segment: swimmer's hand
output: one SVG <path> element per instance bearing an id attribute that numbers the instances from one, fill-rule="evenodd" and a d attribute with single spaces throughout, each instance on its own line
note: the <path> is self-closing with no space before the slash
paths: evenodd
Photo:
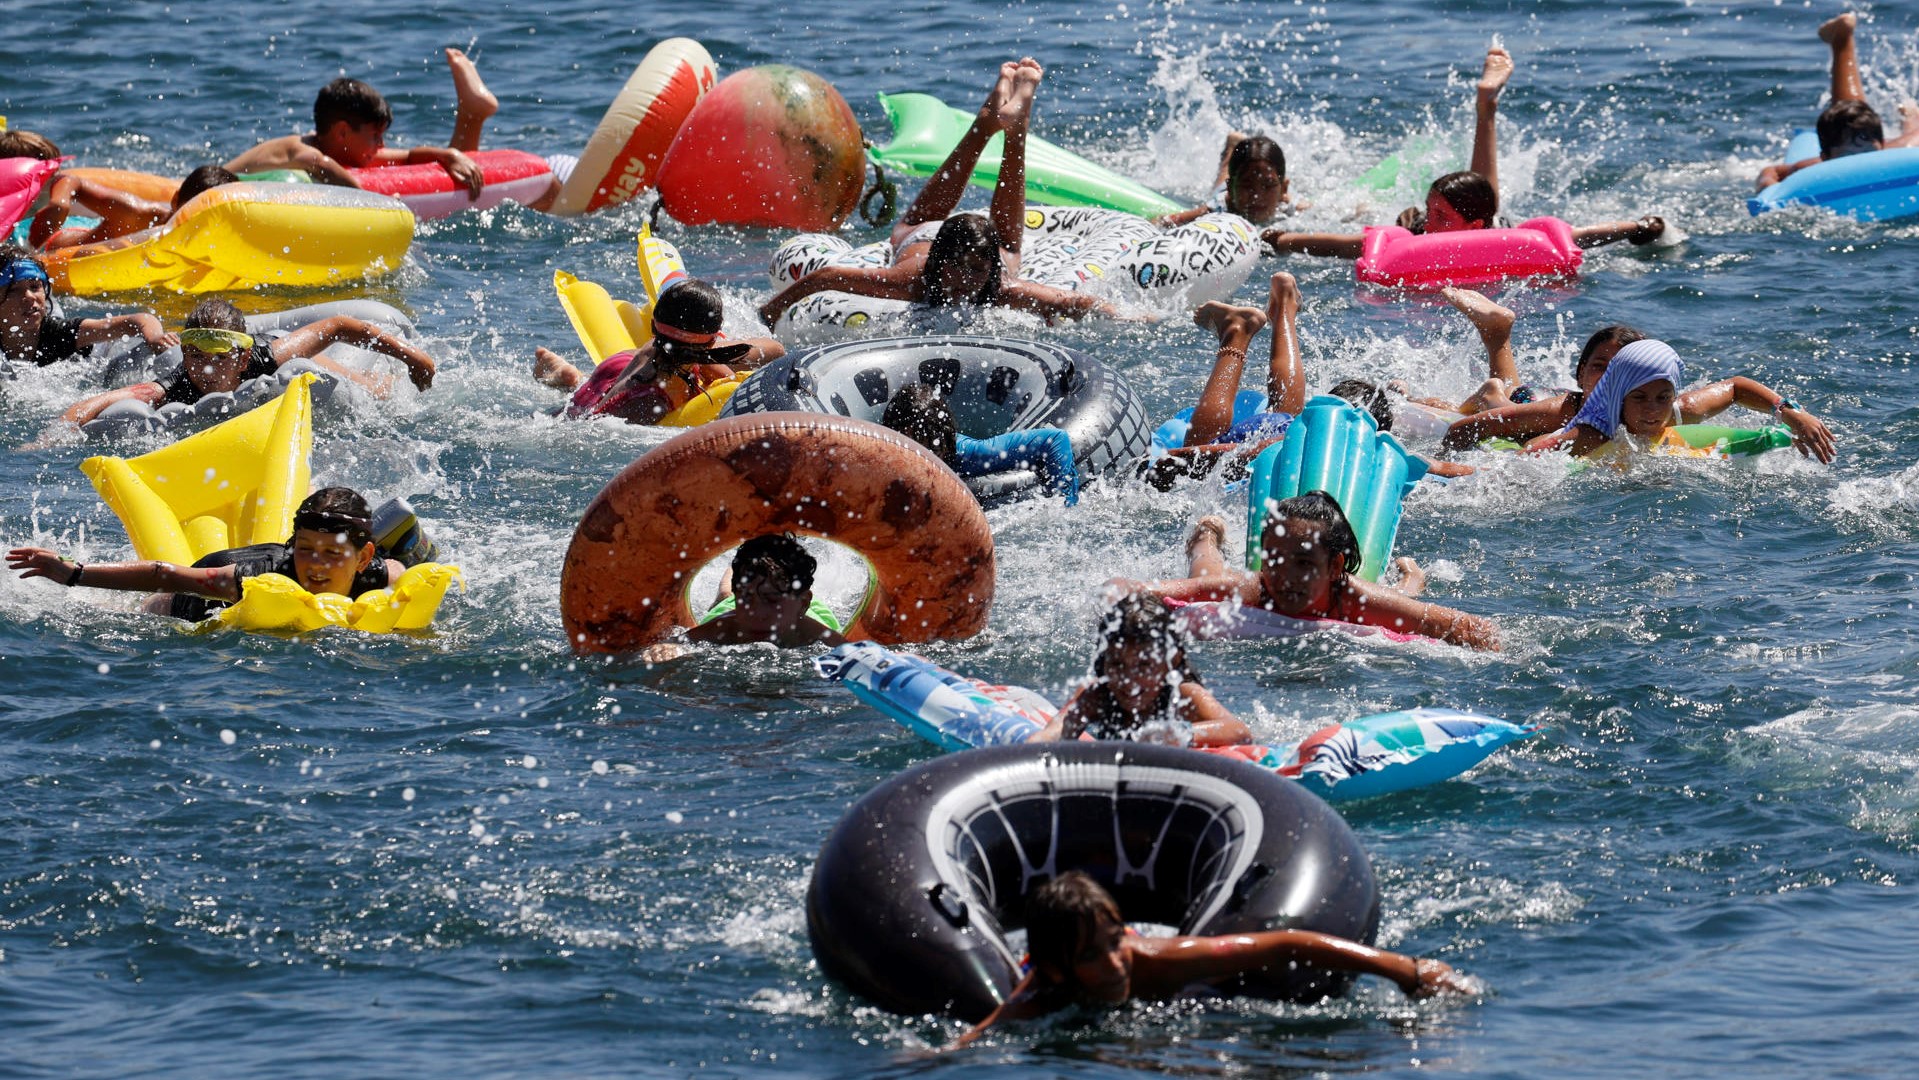
<path id="1" fill-rule="evenodd" d="M 21 578 L 45 578 L 58 584 L 69 585 L 76 574 L 76 567 L 55 552 L 46 549 L 29 547 L 9 550 L 6 556 L 9 570 L 20 571 Z"/>
<path id="2" fill-rule="evenodd" d="M 1804 456 L 1818 458 L 1821 462 L 1829 464 L 1836 458 L 1836 443 L 1834 437 L 1825 424 L 1812 414 L 1803 410 L 1787 408 L 1779 411 L 1779 419 L 1792 433 L 1794 446 Z"/>
<path id="3" fill-rule="evenodd" d="M 1427 580 L 1427 575 L 1423 568 L 1412 557 L 1399 557 L 1394 560 L 1394 565 L 1401 575 L 1396 587 L 1398 591 L 1410 597 L 1419 597 L 1424 591 Z"/>
<path id="4" fill-rule="evenodd" d="M 1651 215 L 1640 218 L 1635 228 L 1626 237 L 1634 246 L 1644 246 L 1653 242 L 1665 231 L 1666 226 L 1662 217 Z"/>
<path id="5" fill-rule="evenodd" d="M 417 390 L 424 391 L 430 389 L 433 383 L 436 372 L 436 365 L 429 357 L 420 356 L 407 363 L 407 370 L 409 378 Z"/>
<path id="6" fill-rule="evenodd" d="M 456 183 L 466 188 L 470 199 L 476 201 L 480 197 L 484 184 L 482 172 L 474 161 L 466 154 L 455 148 L 422 148 L 426 155 L 440 165 Z"/>
<path id="7" fill-rule="evenodd" d="M 1449 965 L 1439 960 L 1420 958 L 1413 961 L 1411 979 L 1399 981 L 1400 988 L 1410 998 L 1421 1000 L 1445 994 L 1472 996 L 1481 993 L 1481 988 L 1475 980 L 1458 972 Z"/>
<path id="8" fill-rule="evenodd" d="M 180 341 L 178 334 L 161 329 L 156 332 L 150 329 L 143 334 L 146 343 L 156 352 L 162 352 L 179 345 Z"/>

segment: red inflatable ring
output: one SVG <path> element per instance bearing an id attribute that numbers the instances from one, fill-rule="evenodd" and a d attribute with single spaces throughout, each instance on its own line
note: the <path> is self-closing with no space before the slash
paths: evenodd
<path id="1" fill-rule="evenodd" d="M 860 553 L 872 567 L 874 585 L 845 636 L 891 644 L 971 637 L 984 627 L 995 587 L 993 538 L 984 514 L 962 481 L 918 443 L 872 422 L 806 413 L 766 413 L 719 420 L 690 430 L 640 457 L 611 481 L 588 506 L 568 549 L 561 582 L 561 612 L 569 643 L 579 653 L 620 653 L 641 650 L 694 621 L 685 596 L 696 573 L 707 563 L 754 536 L 784 531 L 830 539 Z"/>

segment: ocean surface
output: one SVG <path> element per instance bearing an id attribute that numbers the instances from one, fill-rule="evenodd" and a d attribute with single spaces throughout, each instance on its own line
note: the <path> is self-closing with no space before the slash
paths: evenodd
<path id="1" fill-rule="evenodd" d="M 1381 981 L 1312 1008 L 1248 1001 L 1135 1006 L 1007 1029 L 966 1053 L 929 1057 L 960 1025 L 881 1013 L 822 977 L 807 946 L 802 898 L 820 842 L 851 801 L 934 751 L 812 673 L 806 657 L 748 647 L 656 667 L 571 656 L 556 603 L 562 555 L 587 500 L 663 432 L 547 417 L 558 397 L 527 377 L 535 344 L 579 351 L 549 284 L 561 268 L 638 295 L 632 252 L 644 206 L 567 222 L 512 207 L 423 224 L 404 270 L 363 292 L 411 311 L 444 366 L 436 387 L 322 418 L 314 478 L 411 498 L 467 585 L 431 637 L 188 635 L 114 594 L 0 580 L 0 1076 L 963 1075 L 1010 1068 L 1037 1074 L 1696 1076 L 1911 1075 L 1919 997 L 1919 659 L 1914 658 L 1919 518 L 1919 225 L 1863 226 L 1811 211 L 1748 218 L 1750 177 L 1814 116 L 1826 86 L 1825 3 L 1220 2 L 627 5 L 9 2 L 0 50 L 0 112 L 90 164 L 178 173 L 304 126 L 316 86 L 342 72 L 372 81 L 394 104 L 393 143 L 443 141 L 452 99 L 439 47 L 470 44 L 501 105 L 488 145 L 576 153 L 631 68 L 663 36 L 699 38 L 727 72 L 777 60 L 832 79 L 876 140 L 888 137 L 876 93 L 922 89 L 971 109 L 1000 60 L 1030 53 L 1048 65 L 1035 131 L 1171 194 L 1201 198 L 1228 129 L 1264 130 L 1283 143 L 1310 228 L 1389 220 L 1417 191 L 1362 198 L 1352 180 L 1385 155 L 1438 141 L 1463 159 L 1480 56 L 1497 33 L 1518 62 L 1499 125 L 1506 213 L 1597 221 L 1659 212 L 1691 234 L 1681 248 L 1596 251 L 1576 286 L 1508 293 L 1523 374 L 1556 385 L 1593 328 L 1628 321 L 1675 345 L 1695 382 L 1746 373 L 1790 393 L 1831 423 L 1842 454 L 1830 468 L 1785 452 L 1730 465 L 1659 461 L 1622 474 L 1484 456 L 1479 475 L 1414 494 L 1398 546 L 1434 569 L 1433 598 L 1502 620 L 1507 649 L 1495 656 L 1329 635 L 1199 648 L 1207 684 L 1266 741 L 1290 740 L 1331 721 L 1424 703 L 1545 725 L 1462 780 L 1341 808 L 1370 853 L 1384 892 L 1383 945 L 1443 959 L 1486 982 L 1483 1000 L 1409 1004 Z M 1059 695 L 1087 669 L 1101 581 L 1176 573 L 1192 518 L 1241 511 L 1216 482 L 1159 493 L 1124 484 L 995 510 L 999 588 L 986 633 L 927 651 L 949 667 Z M 1261 304 L 1272 269 L 1300 275 L 1306 360 L 1315 389 L 1360 374 L 1459 395 L 1484 371 L 1476 337 L 1450 308 L 1360 296 L 1343 262 L 1266 259 L 1240 297 Z M 0 388 L 0 543 L 48 545 L 93 561 L 129 557 L 126 535 L 75 467 L 100 445 L 21 449 L 85 387 L 82 371 L 49 369 Z M 1156 326 L 983 324 L 1078 345 L 1121 368 L 1159 417 L 1192 403 L 1212 355 L 1207 334 L 1172 311 Z M 661 221 L 695 272 L 724 286 L 734 331 L 751 330 L 776 234 Z M 1919 12 L 1884 2 L 1860 28 L 1869 92 L 1883 114 L 1919 91 Z M 863 584 L 846 555 L 828 559 L 820 590 L 846 606 Z M 253 310 L 336 295 L 243 296 Z M 189 301 L 151 298 L 169 320 Z"/>

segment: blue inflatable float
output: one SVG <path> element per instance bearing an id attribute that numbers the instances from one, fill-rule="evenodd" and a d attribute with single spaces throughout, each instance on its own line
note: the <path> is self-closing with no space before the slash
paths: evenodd
<path id="1" fill-rule="evenodd" d="M 1470 713 L 1438 708 L 1414 708 L 1328 725 L 1294 745 L 1209 748 L 1202 752 L 1241 759 L 1296 781 L 1331 801 L 1366 798 L 1439 782 L 1465 772 L 1507 743 L 1534 735 L 1539 728 Z M 941 749 L 951 751 L 1023 743 L 1050 719 L 1056 707 L 1032 690 L 988 684 L 959 675 L 912 654 L 894 652 L 869 641 L 842 645 L 814 661 L 821 676 L 842 683 L 858 698 Z"/>
<path id="2" fill-rule="evenodd" d="M 1848 155 L 1805 168 L 1762 190 L 1746 201 L 1752 216 L 1792 206 L 1818 206 L 1861 221 L 1885 221 L 1919 215 L 1919 146 Z M 1808 129 L 1795 133 L 1784 158 L 1789 163 L 1821 156 L 1816 134 Z"/>
<path id="3" fill-rule="evenodd" d="M 1260 569 L 1260 540 L 1269 504 L 1314 490 L 1325 491 L 1339 502 L 1354 530 L 1363 557 L 1358 577 L 1376 582 L 1390 557 L 1405 496 L 1427 471 L 1427 462 L 1406 450 L 1392 435 L 1380 432 L 1371 414 L 1336 396 L 1315 395 L 1289 427 L 1282 442 L 1263 451 L 1253 462 L 1247 525 L 1247 567 Z"/>

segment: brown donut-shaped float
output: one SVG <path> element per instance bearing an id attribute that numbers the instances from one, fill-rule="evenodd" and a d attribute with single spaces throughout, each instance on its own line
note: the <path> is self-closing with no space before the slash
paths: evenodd
<path id="1" fill-rule="evenodd" d="M 845 632 L 849 639 L 869 638 L 887 644 L 970 637 L 984 628 L 995 585 L 994 545 L 984 513 L 959 477 L 919 444 L 878 424 L 843 417 L 804 413 L 766 413 L 723 419 L 692 429 L 640 457 L 611 481 L 588 506 L 568 549 L 561 582 L 561 611 L 568 640 L 577 653 L 619 653 L 642 649 L 694 621 L 685 596 L 696 573 L 708 562 L 755 535 L 784 532 L 827 538 L 857 551 L 871 564 L 874 580 L 864 607 Z"/>

